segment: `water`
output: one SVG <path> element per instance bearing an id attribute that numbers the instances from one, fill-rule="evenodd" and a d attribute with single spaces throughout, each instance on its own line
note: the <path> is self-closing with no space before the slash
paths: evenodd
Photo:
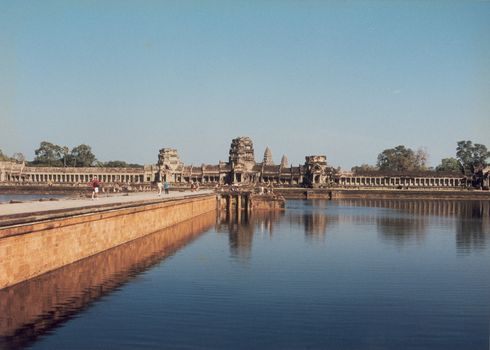
<path id="1" fill-rule="evenodd" d="M 33 201 L 41 199 L 58 198 L 65 198 L 66 196 L 67 195 L 59 194 L 4 194 L 0 194 L 0 203 L 7 203 L 11 201 L 11 200 L 18 201 Z"/>
<path id="2" fill-rule="evenodd" d="M 285 213 L 256 213 L 249 218 L 241 217 L 239 222 L 222 217 L 216 222 L 214 213 L 125 245 L 28 282 L 0 292 L 0 348 L 65 349 L 132 349 L 136 348 L 229 349 L 489 349 L 490 291 L 490 203 L 484 202 L 355 200 L 333 201 L 289 201 Z"/>

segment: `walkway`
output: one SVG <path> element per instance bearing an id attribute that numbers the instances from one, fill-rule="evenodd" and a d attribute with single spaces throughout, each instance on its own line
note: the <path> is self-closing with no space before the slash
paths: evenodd
<path id="1" fill-rule="evenodd" d="M 171 192 L 167 195 L 163 194 L 159 196 L 154 192 L 134 193 L 115 195 L 108 195 L 102 194 L 98 199 L 94 200 L 89 198 L 71 199 L 62 199 L 55 201 L 32 201 L 20 203 L 4 203 L 0 204 L 0 226 L 13 223 L 11 218 L 24 218 L 32 216 L 41 216 L 63 212 L 70 213 L 75 211 L 92 212 L 111 209 L 133 205 L 156 203 L 164 201 L 186 197 L 204 195 L 214 193 L 210 190 L 202 190 L 198 192 Z"/>

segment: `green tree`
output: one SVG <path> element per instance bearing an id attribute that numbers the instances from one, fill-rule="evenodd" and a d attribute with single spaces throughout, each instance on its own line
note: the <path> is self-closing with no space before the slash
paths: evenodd
<path id="1" fill-rule="evenodd" d="M 490 152 L 488 151 L 486 146 L 482 144 L 473 144 L 472 141 L 460 141 L 457 143 L 456 156 L 462 167 L 465 174 L 467 175 L 471 175 L 480 170 L 487 165 L 487 160 L 490 156 Z"/>
<path id="2" fill-rule="evenodd" d="M 120 168 L 128 167 L 128 164 L 124 161 L 114 160 L 116 161 L 110 161 L 103 163 L 103 166 L 108 167 L 122 167 Z"/>
<path id="3" fill-rule="evenodd" d="M 114 161 L 110 161 L 102 163 L 101 166 L 106 167 L 111 167 L 130 168 L 142 168 L 145 166 L 138 164 L 132 163 L 128 163 L 124 161 L 116 160 Z"/>
<path id="4" fill-rule="evenodd" d="M 445 158 L 441 160 L 441 164 L 436 167 L 436 171 L 441 172 L 443 171 L 448 172 L 462 172 L 462 167 L 458 160 L 455 158 L 451 157 L 449 158 Z"/>
<path id="5" fill-rule="evenodd" d="M 71 150 L 70 158 L 71 164 L 76 167 L 90 167 L 95 163 L 96 159 L 95 155 L 93 154 L 90 146 L 83 144 L 75 147 Z"/>
<path id="6" fill-rule="evenodd" d="M 52 166 L 63 166 L 63 147 L 46 141 L 40 142 L 40 147 L 34 151 L 36 156 L 33 161 L 33 165 Z"/>
<path id="7" fill-rule="evenodd" d="M 428 157 L 426 151 L 419 149 L 416 154 L 413 150 L 402 145 L 399 145 L 394 148 L 386 149 L 378 155 L 377 161 L 377 165 L 380 170 L 402 171 L 423 170 L 425 169 L 425 164 Z"/>
<path id="8" fill-rule="evenodd" d="M 359 166 L 355 166 L 351 168 L 351 171 L 355 173 L 364 172 L 371 172 L 379 170 L 376 166 L 374 166 L 366 164 L 363 164 Z"/>
<path id="9" fill-rule="evenodd" d="M 69 148 L 65 146 L 63 146 L 62 149 L 62 158 L 63 166 L 65 167 L 72 163 L 72 159 Z"/>

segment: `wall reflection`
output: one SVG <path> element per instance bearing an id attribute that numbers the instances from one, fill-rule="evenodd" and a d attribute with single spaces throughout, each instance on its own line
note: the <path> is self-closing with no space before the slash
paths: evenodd
<path id="1" fill-rule="evenodd" d="M 403 245 L 406 243 L 415 241 L 419 242 L 424 240 L 426 236 L 428 225 L 428 220 L 424 218 L 413 217 L 409 218 L 399 217 L 378 217 L 376 220 L 377 230 L 380 238 L 386 241 L 393 242 L 398 245 Z"/>
<path id="2" fill-rule="evenodd" d="M 429 200 L 386 200 L 364 199 L 353 199 L 351 200 L 338 200 L 339 205 L 354 207 L 366 207 L 383 208 L 395 210 L 402 214 L 411 214 L 407 216 L 399 216 L 388 213 L 380 214 L 375 212 L 370 219 L 375 221 L 379 232 L 382 239 L 402 244 L 408 241 L 424 239 L 429 224 L 444 224 L 456 231 L 456 245 L 459 252 L 466 252 L 485 248 L 490 237 L 490 201 Z M 452 217 L 453 221 L 445 220 Z"/>
<path id="3" fill-rule="evenodd" d="M 117 247 L 14 286 L 0 290 L 0 349 L 17 349 L 28 344 L 55 327 L 65 322 L 99 298 L 111 292 L 130 281 L 138 275 L 161 261 L 196 238 L 215 224 L 216 218 L 216 213 L 212 212 Z"/>
<path id="4" fill-rule="evenodd" d="M 299 228 L 304 234 L 306 240 L 312 242 L 325 241 L 328 231 L 340 225 L 345 224 L 360 226 L 374 226 L 380 240 L 399 246 L 421 242 L 425 240 L 432 227 L 437 226 L 447 231 L 456 233 L 456 246 L 459 252 L 468 252 L 480 249 L 485 249 L 490 239 L 490 203 L 486 201 L 473 201 L 403 200 L 348 199 L 335 201 L 319 200 L 298 201 L 290 208 L 284 212 L 258 212 L 250 214 L 250 217 L 244 212 L 238 217 L 221 212 L 217 225 L 217 231 L 229 235 L 230 256 L 245 260 L 250 259 L 251 255 L 254 234 L 265 233 L 272 236 L 280 221 Z M 368 208 L 386 209 L 388 210 L 372 210 Z"/>

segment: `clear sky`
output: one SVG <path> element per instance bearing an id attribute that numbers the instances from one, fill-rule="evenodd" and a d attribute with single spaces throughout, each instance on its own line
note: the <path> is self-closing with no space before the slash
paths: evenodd
<path id="1" fill-rule="evenodd" d="M 490 146 L 490 2 L 478 0 L 388 1 L 289 1 L 285 0 L 241 1 L 101 1 L 23 1 L 0 0 L 0 148 L 6 153 L 23 152 L 29 160 L 42 140 L 72 147 L 84 143 L 91 145 L 99 160 L 122 160 L 141 163 L 155 163 L 160 147 L 176 147 L 186 164 L 214 163 L 227 159 L 231 138 L 249 135 L 254 142 L 257 162 L 261 160 L 266 146 L 270 146 L 276 163 L 285 153 L 293 164 L 303 163 L 306 154 L 325 154 L 330 164 L 346 168 L 363 163 L 374 164 L 380 151 L 402 144 L 412 148 L 427 147 L 431 165 L 437 165 L 441 158 L 455 155 L 456 141 L 467 139 Z"/>

